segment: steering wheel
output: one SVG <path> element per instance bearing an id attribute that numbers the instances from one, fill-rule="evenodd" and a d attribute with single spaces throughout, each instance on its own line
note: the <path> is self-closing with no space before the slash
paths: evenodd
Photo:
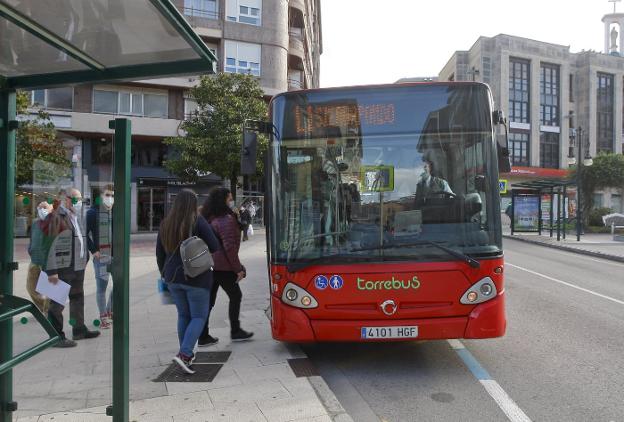
<path id="1" fill-rule="evenodd" d="M 451 192 L 443 191 L 434 191 L 436 192 L 431 192 L 426 196 L 433 195 L 442 195 L 447 196 L 450 198 L 456 198 L 457 196 L 457 195 Z"/>

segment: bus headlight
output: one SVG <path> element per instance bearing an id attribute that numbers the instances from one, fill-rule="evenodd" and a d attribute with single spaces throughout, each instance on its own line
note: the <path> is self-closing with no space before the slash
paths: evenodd
<path id="1" fill-rule="evenodd" d="M 289 282 L 284 287 L 282 297 L 282 301 L 287 304 L 296 307 L 309 309 L 318 307 L 318 303 L 316 300 L 309 292 L 293 283 Z M 300 297 L 300 300 L 296 300 Z"/>
<path id="2" fill-rule="evenodd" d="M 482 303 L 489 300 L 493 299 L 497 294 L 496 286 L 493 281 L 490 277 L 485 277 L 473 285 L 464 293 L 460 299 L 460 303 L 465 304 L 472 305 Z"/>

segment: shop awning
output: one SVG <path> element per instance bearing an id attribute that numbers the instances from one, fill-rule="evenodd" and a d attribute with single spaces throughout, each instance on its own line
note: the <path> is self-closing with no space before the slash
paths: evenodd
<path id="1" fill-rule="evenodd" d="M 513 190 L 532 190 L 541 192 L 553 190 L 557 190 L 565 187 L 572 186 L 576 186 L 576 181 L 567 179 L 540 179 L 526 182 L 514 183 L 513 186 Z"/>
<path id="2" fill-rule="evenodd" d="M 190 74 L 215 73 L 216 58 L 169 0 L 0 0 L 0 89 L 29 89 L 68 85 L 86 82 L 115 81 Z"/>

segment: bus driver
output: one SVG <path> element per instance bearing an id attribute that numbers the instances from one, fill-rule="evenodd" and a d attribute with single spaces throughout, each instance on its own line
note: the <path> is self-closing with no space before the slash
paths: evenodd
<path id="1" fill-rule="evenodd" d="M 428 158 L 424 158 L 424 168 L 419 181 L 417 184 L 416 193 L 416 203 L 421 204 L 429 197 L 436 197 L 445 192 L 453 196 L 454 194 L 447 181 L 442 178 L 433 175 L 434 167 L 433 162 Z"/>

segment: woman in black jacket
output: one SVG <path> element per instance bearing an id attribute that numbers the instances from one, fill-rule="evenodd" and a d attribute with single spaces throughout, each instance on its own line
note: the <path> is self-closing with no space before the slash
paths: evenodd
<path id="1" fill-rule="evenodd" d="M 178 311 L 178 322 L 177 327 L 180 346 L 179 353 L 172 359 L 186 372 L 193 375 L 194 371 L 191 366 L 194 359 L 193 349 L 203 329 L 209 313 L 210 294 L 213 286 L 213 277 L 212 270 L 207 271 L 193 278 L 186 278 L 179 248 L 181 242 L 188 238 L 190 233 L 204 240 L 211 252 L 219 250 L 219 243 L 210 225 L 202 216 L 198 215 L 197 195 L 192 190 L 184 190 L 176 196 L 172 208 L 163 221 L 158 234 L 156 251 L 158 266 L 161 274 L 167 285 Z"/>

